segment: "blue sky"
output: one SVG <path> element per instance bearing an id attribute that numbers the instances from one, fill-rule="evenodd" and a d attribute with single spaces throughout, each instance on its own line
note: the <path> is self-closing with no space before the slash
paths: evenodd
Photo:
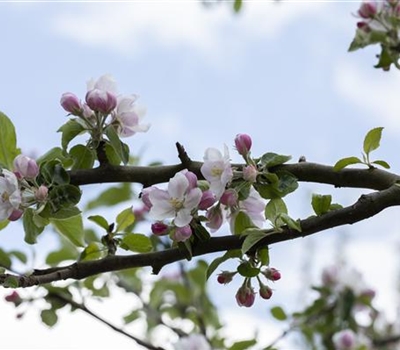
<path id="1" fill-rule="evenodd" d="M 355 30 L 355 14 L 360 2 L 246 2 L 242 12 L 236 16 L 226 3 L 206 10 L 200 3 L 188 0 L 117 3 L 0 3 L 0 40 L 2 49 L 0 71 L 0 109 L 12 119 L 17 129 L 18 143 L 24 152 L 40 154 L 61 143 L 56 130 L 67 119 L 59 103 L 61 93 L 71 91 L 83 98 L 86 91 L 86 81 L 106 73 L 113 74 L 122 94 L 135 93 L 140 95 L 139 102 L 147 107 L 146 121 L 152 124 L 149 131 L 126 140 L 133 151 L 143 152 L 143 162 L 161 160 L 166 163 L 177 163 L 175 142 L 180 141 L 193 159 L 201 159 L 207 147 L 222 148 L 224 143 L 230 146 L 233 161 L 241 159 L 232 151 L 233 139 L 237 133 L 249 133 L 253 139 L 253 155 L 259 155 L 268 151 L 292 155 L 294 160 L 303 154 L 310 161 L 333 165 L 339 158 L 351 155 L 360 156 L 363 137 L 368 130 L 377 126 L 385 127 L 381 147 L 375 154 L 391 163 L 393 171 L 399 173 L 400 167 L 397 153 L 400 130 L 398 95 L 400 88 L 399 73 L 374 70 L 376 47 L 349 54 L 347 50 Z M 358 225 L 329 231 L 308 239 L 295 241 L 272 247 L 272 259 L 285 278 L 276 285 L 273 303 L 284 303 L 300 290 L 305 277 L 293 266 L 301 266 L 310 249 L 315 249 L 315 266 L 334 263 L 336 235 L 345 235 L 349 242 L 345 250 L 352 262 L 364 272 L 369 282 L 376 283 L 375 275 L 385 273 L 379 282 L 378 301 L 384 307 L 394 300 L 395 247 L 398 242 L 399 223 L 394 210 L 388 210 L 379 217 Z M 20 321 L 14 320 L 12 307 L 1 302 L 3 315 L 0 324 L 7 324 L 8 331 L 1 346 L 12 348 L 53 348 L 56 340 L 66 348 L 104 348 L 116 345 L 111 339 L 118 339 L 119 348 L 128 348 L 132 343 L 84 317 L 65 315 L 52 332 L 40 325 L 34 311 Z M 226 293 L 219 293 L 221 287 L 211 284 L 216 291 L 215 300 L 224 309 L 223 318 L 231 320 L 248 320 L 248 324 L 263 324 L 269 305 L 257 302 L 258 311 L 238 309 L 226 299 L 232 299 L 237 286 L 225 287 Z M 302 186 L 302 190 L 288 199 L 290 213 L 295 217 L 303 217 L 311 214 L 309 197 L 311 192 L 327 193 L 331 188 Z M 0 232 L 3 247 L 21 247 L 23 234 L 18 224 Z M 359 196 L 359 191 L 334 190 L 334 201 L 349 205 Z M 82 323 L 87 327 L 87 337 L 80 337 L 81 344 L 75 344 L 68 332 L 80 331 Z M 118 301 L 95 306 L 105 313 L 118 307 Z M 22 328 L 31 335 L 29 341 L 13 336 Z M 46 250 L 49 233 L 39 240 L 37 248 Z M 314 280 L 319 272 L 317 267 L 308 278 Z M 276 335 L 277 329 L 272 327 L 271 335 Z"/>

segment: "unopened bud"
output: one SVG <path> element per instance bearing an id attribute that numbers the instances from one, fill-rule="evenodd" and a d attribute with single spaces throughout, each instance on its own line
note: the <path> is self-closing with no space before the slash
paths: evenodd
<path id="1" fill-rule="evenodd" d="M 169 228 L 169 226 L 162 222 L 156 222 L 151 225 L 151 229 L 152 233 L 158 236 L 160 236 L 168 234 Z"/>
<path id="2" fill-rule="evenodd" d="M 367 1 L 369 2 L 363 2 L 360 7 L 358 11 L 358 15 L 363 18 L 368 19 L 372 18 L 376 15 L 377 11 L 377 5 L 375 2 L 371 2 Z"/>
<path id="3" fill-rule="evenodd" d="M 225 190 L 220 199 L 220 202 L 225 205 L 229 207 L 232 207 L 237 205 L 238 203 L 238 194 L 235 190 L 231 189 L 227 189 L 229 190 Z"/>
<path id="4" fill-rule="evenodd" d="M 248 286 L 244 283 L 238 290 L 235 297 L 237 302 L 239 306 L 251 307 L 254 303 L 255 299 L 255 293 L 252 287 Z"/>
<path id="5" fill-rule="evenodd" d="M 258 173 L 257 168 L 253 165 L 247 165 L 243 170 L 243 179 L 251 183 L 255 183 L 257 178 Z"/>
<path id="6" fill-rule="evenodd" d="M 222 271 L 218 276 L 217 279 L 218 283 L 222 284 L 226 284 L 230 283 L 233 279 L 234 276 L 237 272 Z"/>
<path id="7" fill-rule="evenodd" d="M 207 190 L 202 193 L 202 196 L 198 207 L 199 207 L 200 210 L 205 210 L 212 206 L 216 201 L 216 197 L 215 196 L 211 190 Z"/>
<path id="8" fill-rule="evenodd" d="M 271 280 L 272 281 L 276 281 L 280 279 L 281 278 L 281 274 L 280 273 L 277 269 L 273 268 L 267 268 L 267 269 L 263 271 L 263 273 L 267 279 Z"/>
<path id="9" fill-rule="evenodd" d="M 39 202 L 43 202 L 47 199 L 48 193 L 48 188 L 46 186 L 42 185 L 35 191 L 35 199 Z"/>
<path id="10" fill-rule="evenodd" d="M 28 157 L 20 154 L 15 158 L 13 163 L 15 171 L 19 173 L 20 176 L 30 179 L 34 179 L 39 173 L 39 167 L 37 164 L 35 160 Z"/>
<path id="11" fill-rule="evenodd" d="M 4 297 L 7 302 L 12 302 L 15 306 L 19 306 L 22 302 L 23 301 L 21 297 L 19 296 L 18 292 L 14 291 L 12 293 Z"/>
<path id="12" fill-rule="evenodd" d="M 173 240 L 177 242 L 181 242 L 185 241 L 189 238 L 190 238 L 192 234 L 192 230 L 190 226 L 188 224 L 187 226 L 181 227 L 177 227 L 173 235 Z"/>
<path id="13" fill-rule="evenodd" d="M 116 108 L 117 104 L 117 99 L 115 95 L 111 92 L 98 89 L 94 89 L 89 91 L 86 95 L 86 102 L 89 107 L 94 111 L 98 111 L 106 115 Z"/>
<path id="14" fill-rule="evenodd" d="M 267 300 L 271 298 L 273 294 L 273 293 L 272 289 L 268 286 L 263 284 L 260 284 L 260 288 L 259 291 L 260 297 Z"/>
<path id="15" fill-rule="evenodd" d="M 81 114 L 82 108 L 81 104 L 78 98 L 75 94 L 68 92 L 62 94 L 60 101 L 61 106 L 65 109 L 64 110 L 71 114 L 76 116 Z"/>
<path id="16" fill-rule="evenodd" d="M 14 209 L 8 218 L 9 221 L 16 221 L 21 218 L 22 214 L 23 216 L 23 211 L 19 209 Z"/>
<path id="17" fill-rule="evenodd" d="M 236 149 L 240 155 L 245 156 L 248 154 L 251 148 L 252 144 L 252 140 L 250 136 L 246 134 L 239 134 L 235 137 L 235 141 L 234 139 Z"/>

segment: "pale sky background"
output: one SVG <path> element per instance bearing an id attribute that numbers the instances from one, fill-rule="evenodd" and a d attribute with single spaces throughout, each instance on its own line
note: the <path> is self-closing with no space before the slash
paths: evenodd
<path id="1" fill-rule="evenodd" d="M 17 129 L 18 143 L 24 153 L 40 154 L 61 143 L 56 131 L 66 120 L 65 113 L 59 105 L 60 95 L 68 90 L 83 98 L 86 91 L 86 81 L 109 72 L 116 78 L 121 94 L 137 93 L 141 96 L 139 102 L 147 107 L 146 121 L 152 124 L 149 132 L 126 139 L 132 150 L 143 152 L 143 162 L 161 160 L 166 164 L 178 162 L 174 142 L 182 142 L 191 158 L 201 160 L 206 147 L 222 148 L 224 143 L 230 146 L 233 161 L 241 160 L 233 151 L 233 139 L 237 133 L 248 133 L 253 139 L 253 155 L 260 155 L 268 151 L 292 155 L 295 162 L 302 154 L 310 161 L 333 165 L 338 159 L 351 155 L 360 156 L 364 134 L 376 126 L 385 126 L 380 149 L 373 154 L 390 162 L 393 172 L 400 173 L 399 147 L 400 125 L 400 75 L 398 71 L 384 72 L 374 69 L 378 46 L 354 53 L 346 52 L 355 32 L 356 14 L 360 2 L 311 2 L 299 1 L 272 3 L 265 1 L 246 2 L 240 14 L 234 15 L 231 6 L 224 4 L 207 9 L 198 2 L 187 1 L 136 1 L 121 3 L 67 3 L 60 1 L 41 3 L 0 3 L 0 38 L 1 48 L 0 81 L 0 109 L 12 119 Z M 292 310 L 302 306 L 301 298 L 304 285 L 316 281 L 323 266 L 336 263 L 337 237 L 346 236 L 347 245 L 343 252 L 377 290 L 376 306 L 387 310 L 389 318 L 396 315 L 392 304 L 398 302 L 396 286 L 398 270 L 399 230 L 398 209 L 390 209 L 376 217 L 351 227 L 343 227 L 303 239 L 272 246 L 271 252 L 272 265 L 281 271 L 283 278 L 274 285 L 275 293 L 270 303 L 258 299 L 253 309 L 238 308 L 233 300 L 238 285 L 220 286 L 210 281 L 213 298 L 227 324 L 227 333 L 240 339 L 250 337 L 259 329 L 265 346 L 280 333 L 279 325 L 271 324 L 268 309 L 275 304 L 286 305 Z M 0 290 L 0 308 L 1 348 L 64 349 L 137 349 L 136 344 L 77 311 L 72 315 L 65 311 L 60 314 L 60 323 L 50 330 L 40 323 L 36 310 L 29 311 L 22 320 L 15 320 L 15 309 L 2 299 L 9 291 Z M 333 190 L 324 186 L 313 187 L 302 184 L 300 191 L 288 197 L 290 215 L 296 218 L 311 215 L 310 196 L 313 191 L 323 194 L 334 192 L 334 201 L 348 206 L 358 198 L 360 191 Z M 126 310 L 123 296 L 117 293 L 113 299 L 92 305 L 95 311 L 118 324 Z M 0 233 L 0 246 L 6 249 L 23 247 L 23 233 L 19 224 L 13 224 Z M 51 246 L 53 232 L 44 232 L 34 248 L 43 253 Z M 301 269 L 306 263 L 313 268 L 307 274 Z M 128 326 L 126 330 L 140 336 L 140 331 Z"/>

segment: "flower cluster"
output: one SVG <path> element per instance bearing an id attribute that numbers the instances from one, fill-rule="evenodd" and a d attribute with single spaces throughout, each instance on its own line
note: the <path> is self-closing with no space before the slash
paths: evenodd
<path id="1" fill-rule="evenodd" d="M 14 166 L 14 172 L 3 168 L 0 173 L 0 222 L 7 219 L 10 221 L 17 221 L 23 214 L 25 209 L 35 204 L 39 205 L 39 209 L 44 207 L 48 194 L 48 189 L 45 185 L 40 185 L 35 181 L 39 173 L 39 167 L 35 160 L 23 155 L 18 155 L 15 159 L 13 164 Z"/>
<path id="2" fill-rule="evenodd" d="M 149 125 L 140 123 L 146 111 L 136 105 L 138 95 L 130 95 L 126 96 L 118 94 L 115 81 L 110 75 L 103 75 L 97 81 L 92 79 L 87 84 L 87 91 L 84 103 L 74 94 L 70 92 L 63 93 L 60 100 L 61 106 L 70 114 L 77 117 L 83 128 L 89 132 L 94 142 L 98 142 L 102 140 L 102 136 L 108 127 L 114 128 L 120 137 L 128 137 L 133 135 L 138 132 L 144 132 L 149 129 Z"/>
<path id="3" fill-rule="evenodd" d="M 232 233 L 239 213 L 244 213 L 254 226 L 262 227 L 265 218 L 263 214 L 265 203 L 255 189 L 250 186 L 254 179 L 254 174 L 248 176 L 244 170 L 240 176 L 242 183 L 249 185 L 245 195 L 241 195 L 238 189 L 230 186 L 234 178 L 234 170 L 231 165 L 228 147 L 225 145 L 223 153 L 214 148 L 205 149 L 204 162 L 201 168 L 201 173 L 205 180 L 198 181 L 197 175 L 186 169 L 179 172 L 168 182 L 167 189 L 163 189 L 153 186 L 143 189 L 142 194 L 142 199 L 149 211 L 149 217 L 156 221 L 152 226 L 152 232 L 156 235 L 165 235 L 169 234 L 172 239 L 177 242 L 185 241 L 192 236 L 195 223 L 199 221 L 201 217 L 206 219 L 206 226 L 213 232 L 219 229 L 225 221 L 229 221 Z M 248 135 L 240 134 L 235 139 L 236 148 L 241 155 L 248 159 L 251 146 L 251 139 Z M 198 211 L 205 211 L 204 215 L 200 215 Z M 171 221 L 166 222 L 167 218 Z M 247 178 L 251 178 L 250 182 Z"/>
<path id="4" fill-rule="evenodd" d="M 356 36 L 350 47 L 350 51 L 356 50 L 373 44 L 380 43 L 382 51 L 379 57 L 379 63 L 375 66 L 388 71 L 392 63 L 399 69 L 398 61 L 400 52 L 399 48 L 400 42 L 399 34 L 400 26 L 400 4 L 399 0 L 384 0 L 382 1 L 363 1 L 356 15 L 360 19 L 357 23 L 357 29 Z"/>

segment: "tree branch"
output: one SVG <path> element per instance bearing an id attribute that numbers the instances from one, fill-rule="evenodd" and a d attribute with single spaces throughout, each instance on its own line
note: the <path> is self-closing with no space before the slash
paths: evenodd
<path id="1" fill-rule="evenodd" d="M 154 273 L 158 273 L 164 266 L 185 259 L 185 254 L 176 247 L 162 251 L 142 254 L 109 256 L 99 260 L 77 262 L 68 266 L 35 271 L 30 275 L 19 276 L 10 274 L 0 275 L 0 285 L 8 284 L 7 281 L 10 277 L 20 287 L 27 287 L 49 283 L 56 281 L 70 279 L 78 280 L 101 273 L 121 270 L 136 267 L 152 267 Z M 397 183 L 384 190 L 361 196 L 353 205 L 332 211 L 320 216 L 312 216 L 300 221 L 302 233 L 285 227 L 281 232 L 270 230 L 264 230 L 266 237 L 259 242 L 256 248 L 311 235 L 328 229 L 347 224 L 352 224 L 364 220 L 377 214 L 388 207 L 400 205 L 400 187 Z M 237 235 L 229 235 L 231 236 L 215 237 L 205 242 L 199 242 L 193 246 L 193 256 L 199 256 L 222 251 L 240 249 L 244 238 Z"/>

